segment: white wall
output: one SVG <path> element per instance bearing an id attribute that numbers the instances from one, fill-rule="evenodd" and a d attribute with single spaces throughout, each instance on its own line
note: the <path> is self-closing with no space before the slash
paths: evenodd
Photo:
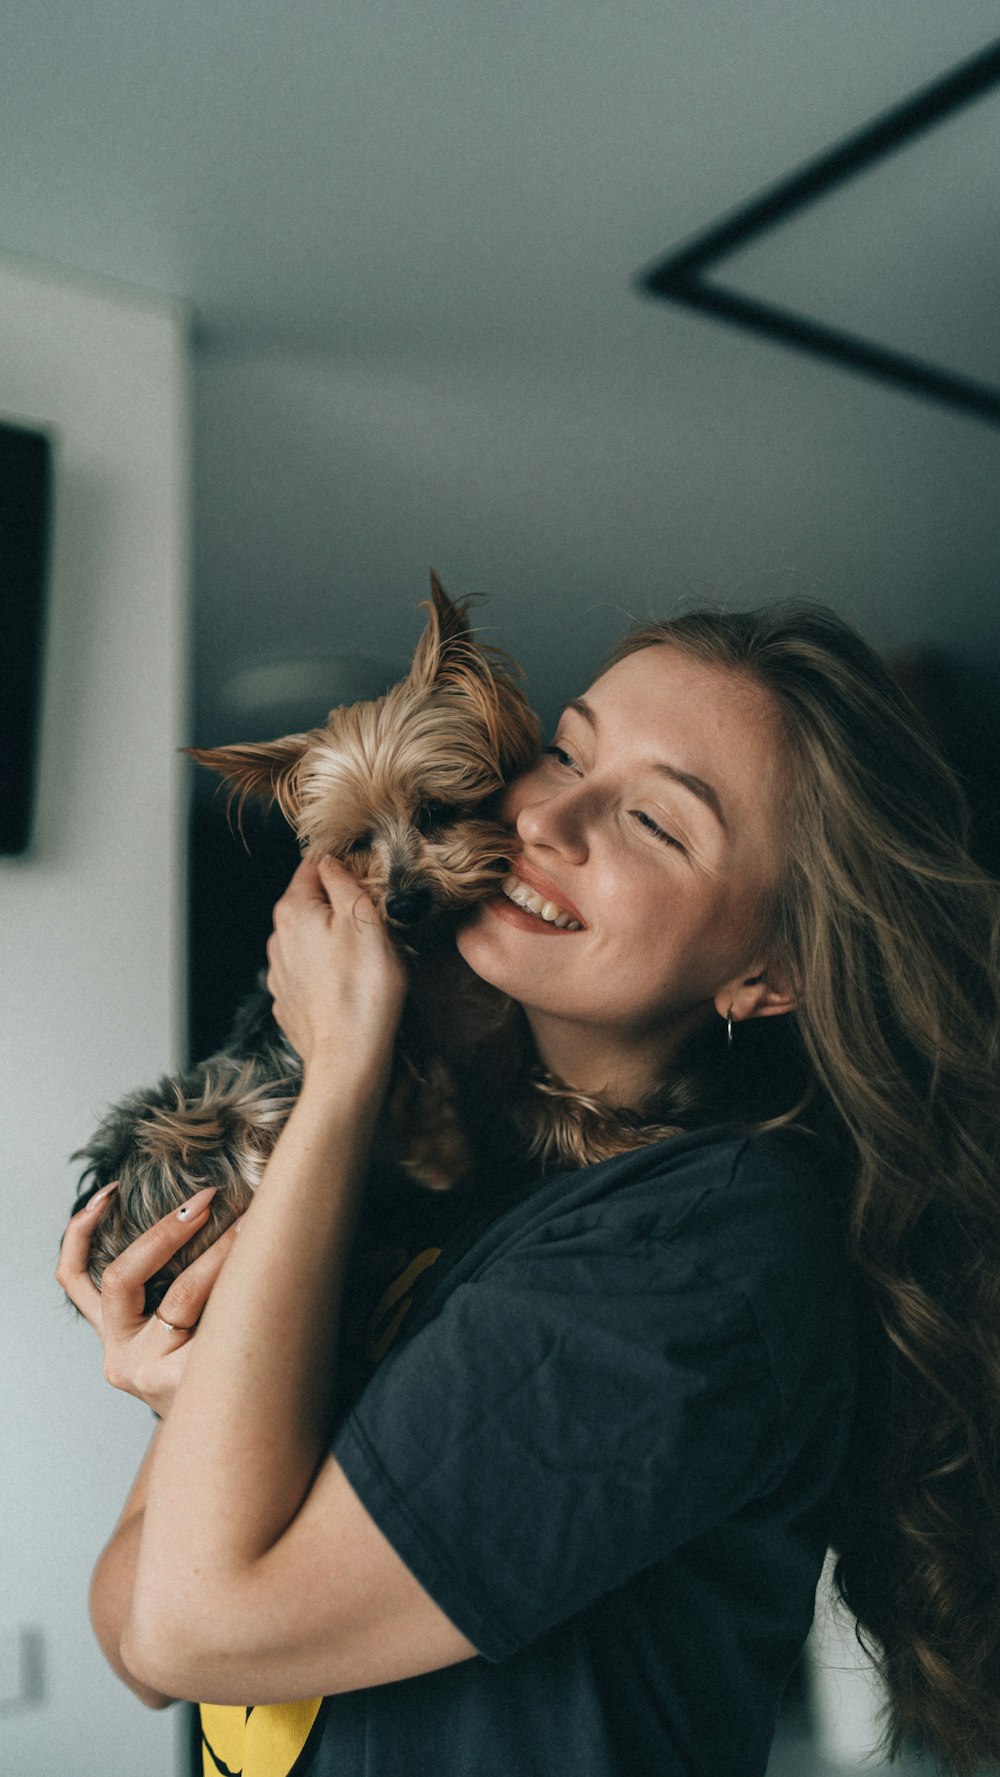
<path id="1" fill-rule="evenodd" d="M 103 1384 L 95 1336 L 65 1303 L 52 1274 L 79 1167 L 67 1163 L 108 1101 L 180 1059 L 183 901 L 180 765 L 184 726 L 189 443 L 187 315 L 173 300 L 0 256 L 0 417 L 50 430 L 55 438 L 55 516 L 36 828 L 33 849 L 21 859 L 0 859 L 0 926 L 4 939 L 3 1077 L 7 1098 L 0 1133 L 2 1379 L 0 1408 L 6 1446 L 0 1470 L 0 1664 L 11 1653 L 10 1632 L 31 1631 L 42 1658 L 31 1696 L 0 1706 L 0 1768 L 6 1777 L 35 1777 L 58 1771 L 93 1777 L 119 1767 L 133 1777 L 166 1777 L 174 1768 L 180 1711 L 147 1712 L 105 1668 L 86 1618 L 87 1580 L 152 1428 L 147 1410 Z"/>

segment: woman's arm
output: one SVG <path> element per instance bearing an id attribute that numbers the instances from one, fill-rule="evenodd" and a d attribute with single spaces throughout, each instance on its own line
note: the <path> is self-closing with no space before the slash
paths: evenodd
<path id="1" fill-rule="evenodd" d="M 270 981 L 277 1016 L 304 1060 L 304 1084 L 204 1315 L 167 1423 L 162 1428 L 144 1516 L 132 1612 L 122 1642 L 128 1667 L 154 1688 L 207 1702 L 290 1700 L 429 1670 L 475 1652 L 416 1582 L 369 1518 L 327 1451 L 332 1419 L 341 1291 L 374 1125 L 384 1098 L 405 982 L 402 966 L 373 910 L 346 871 L 302 865 L 277 912 Z"/>
<path id="2" fill-rule="evenodd" d="M 128 1669 L 121 1656 L 121 1638 L 130 1607 L 150 1471 L 159 1431 L 157 1426 L 114 1530 L 95 1567 L 90 1588 L 90 1616 L 96 1637 L 106 1659 L 113 1670 L 144 1704 L 153 1709 L 162 1709 L 176 1699 L 145 1684 Z"/>
<path id="3" fill-rule="evenodd" d="M 194 1341 L 186 1376 L 162 1433 L 142 1534 L 133 1608 L 122 1646 L 128 1665 L 154 1687 L 200 1701 L 261 1703 L 334 1693 L 438 1668 L 476 1652 L 417 1583 L 363 1508 L 336 1463 L 327 1454 L 343 1261 L 355 1207 L 364 1142 L 361 1113 L 345 1114 L 338 1089 L 315 1074 L 287 1125 Z"/>

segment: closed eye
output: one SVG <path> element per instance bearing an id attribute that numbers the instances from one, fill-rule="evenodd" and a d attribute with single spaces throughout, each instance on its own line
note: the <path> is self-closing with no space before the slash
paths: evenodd
<path id="1" fill-rule="evenodd" d="M 636 810 L 630 810 L 637 820 L 655 834 L 657 838 L 667 845 L 682 851 L 686 850 L 679 841 L 663 829 L 649 816 L 644 811 Z"/>
<path id="2" fill-rule="evenodd" d="M 579 768 L 569 753 L 563 748 L 554 744 L 541 748 L 542 754 L 556 757 L 560 763 L 578 770 Z"/>

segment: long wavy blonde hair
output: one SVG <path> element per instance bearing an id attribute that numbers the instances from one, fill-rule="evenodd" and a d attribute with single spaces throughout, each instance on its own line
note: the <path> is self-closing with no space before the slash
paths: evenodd
<path id="1" fill-rule="evenodd" d="M 917 713 L 869 646 L 830 610 L 801 600 L 745 612 L 699 610 L 639 627 L 620 642 L 610 663 L 640 649 L 666 644 L 763 685 L 781 712 L 790 765 L 783 878 L 768 914 L 772 960 L 797 986 L 800 1004 L 790 1019 L 759 1020 L 742 1063 L 740 1093 L 749 1122 L 796 1120 L 838 1126 L 851 1161 L 845 1204 L 863 1311 L 860 1398 L 853 1443 L 834 1512 L 835 1581 L 885 1685 L 886 1723 L 880 1750 L 892 1760 L 908 1744 L 934 1752 L 957 1777 L 1000 1757 L 1000 895 L 969 857 L 965 797 Z M 725 1076 L 716 1051 L 692 1057 L 673 1116 L 682 1125 L 717 1110 Z"/>

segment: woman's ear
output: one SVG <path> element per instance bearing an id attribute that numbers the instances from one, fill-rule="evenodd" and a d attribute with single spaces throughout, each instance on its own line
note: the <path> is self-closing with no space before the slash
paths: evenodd
<path id="1" fill-rule="evenodd" d="M 759 967 L 749 974 L 738 977 L 720 990 L 714 998 L 715 1009 L 724 1020 L 731 1015 L 734 1023 L 744 1021 L 752 1018 L 785 1014 L 795 1009 L 799 1000 L 791 984 L 780 969 L 775 967 Z"/>

